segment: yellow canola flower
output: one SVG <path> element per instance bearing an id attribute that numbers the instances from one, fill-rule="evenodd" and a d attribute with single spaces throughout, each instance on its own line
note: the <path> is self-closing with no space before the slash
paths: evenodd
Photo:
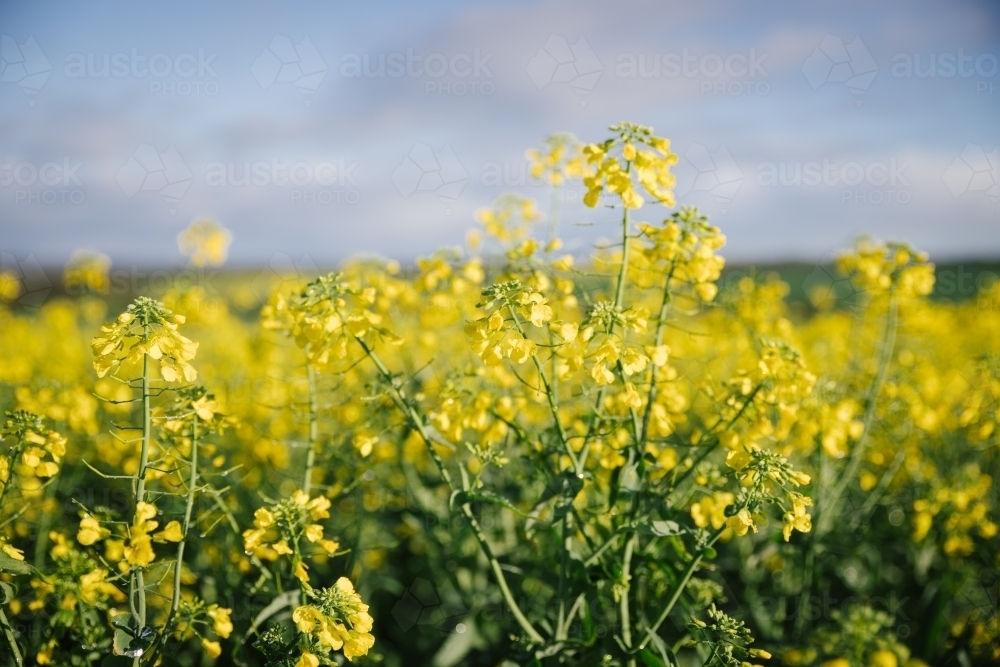
<path id="1" fill-rule="evenodd" d="M 308 652 L 304 652 L 296 663 L 294 667 L 319 667 L 320 663 L 318 658 L 313 654 Z"/>
<path id="2" fill-rule="evenodd" d="M 754 532 L 757 532 L 757 528 L 749 511 L 745 507 L 727 520 L 727 526 L 735 532 L 739 537 L 747 534 L 748 530 L 752 528 Z"/>
<path id="3" fill-rule="evenodd" d="M 690 514 L 696 526 L 703 528 L 710 526 L 717 530 L 726 523 L 725 508 L 735 501 L 734 494 L 723 491 L 718 491 L 710 495 L 707 495 L 691 505 Z"/>
<path id="4" fill-rule="evenodd" d="M 218 642 L 203 638 L 201 641 L 201 645 L 206 654 L 211 658 L 217 658 L 221 653 L 221 646 Z"/>
<path id="5" fill-rule="evenodd" d="M 254 514 L 254 525 L 258 528 L 265 529 L 274 524 L 275 519 L 273 514 L 266 508 L 263 507 L 256 510 Z"/>
<path id="6" fill-rule="evenodd" d="M 6 555 L 15 560 L 23 561 L 25 560 L 24 555 L 22 550 L 16 548 L 9 544 L 5 543 L 0 543 L 0 551 L 4 552 Z"/>
<path id="7" fill-rule="evenodd" d="M 154 541 L 159 542 L 179 542 L 183 540 L 184 536 L 180 522 L 175 520 L 168 523 L 163 530 L 153 536 Z"/>
<path id="8" fill-rule="evenodd" d="M 228 638 L 233 630 L 233 625 L 231 619 L 231 614 L 232 610 L 228 608 L 216 607 L 211 609 L 207 612 L 209 617 L 213 620 L 213 631 L 222 638 Z"/>
<path id="9" fill-rule="evenodd" d="M 36 466 L 34 471 L 35 475 L 41 478 L 48 478 L 56 475 L 59 471 L 59 466 L 54 462 L 41 462 Z"/>
<path id="10" fill-rule="evenodd" d="M 81 519 L 79 530 L 77 534 L 77 540 L 81 545 L 90 546 L 99 541 L 104 539 L 110 535 L 110 530 L 103 528 L 95 517 L 88 515 Z"/>
<path id="11" fill-rule="evenodd" d="M 599 386 L 611 384 L 614 380 L 614 375 L 607 367 L 605 363 L 602 362 L 595 365 L 591 372 L 591 376 L 597 384 Z"/>
<path id="12" fill-rule="evenodd" d="M 57 646 L 56 640 L 52 639 L 45 643 L 40 651 L 36 654 L 36 662 L 40 665 L 50 664 L 52 659 L 53 652 Z"/>
<path id="13" fill-rule="evenodd" d="M 743 449 L 733 449 L 726 455 L 726 465 L 736 471 L 740 471 L 753 461 L 753 457 L 750 453 Z"/>
<path id="14" fill-rule="evenodd" d="M 126 562 L 130 565 L 136 567 L 147 567 L 155 558 L 155 554 L 152 548 L 152 539 L 148 533 L 154 530 L 158 526 L 158 522 L 153 520 L 157 513 L 155 505 L 140 500 L 136 506 L 130 538 L 127 545 L 125 545 L 123 554 Z"/>
<path id="15" fill-rule="evenodd" d="M 175 315 L 161 303 L 147 297 L 138 297 L 114 322 L 101 327 L 99 335 L 92 339 L 91 346 L 95 358 L 93 364 L 99 377 L 103 377 L 123 363 L 140 363 L 146 354 L 155 362 L 162 378 L 167 382 L 193 382 L 197 377 L 197 372 L 190 363 L 197 353 L 198 345 L 177 332 L 177 326 L 185 321 L 183 316 Z"/>
<path id="16" fill-rule="evenodd" d="M 898 659 L 895 653 L 888 650 L 882 649 L 874 652 L 869 658 L 868 663 L 870 667 L 898 667 Z"/>
<path id="17" fill-rule="evenodd" d="M 155 558 L 155 554 L 152 548 L 151 539 L 146 533 L 139 533 L 133 535 L 124 549 L 124 556 L 127 563 L 132 566 L 139 567 L 147 567 Z"/>
<path id="18" fill-rule="evenodd" d="M 134 521 L 134 525 L 139 526 L 147 525 L 157 514 L 157 508 L 153 504 L 142 501 L 139 501 L 136 506 Z"/>
<path id="19" fill-rule="evenodd" d="M 199 267 L 208 265 L 215 266 L 220 266 L 225 263 L 232 238 L 230 231 L 213 221 L 205 219 L 200 219 L 194 221 L 177 235 L 178 247 L 183 254 L 189 257 L 192 265 Z"/>
<path id="20" fill-rule="evenodd" d="M 634 409 L 642 408 L 642 397 L 632 382 L 626 382 L 625 389 L 621 394 L 622 404 L 629 408 Z"/>
<path id="21" fill-rule="evenodd" d="M 102 568 L 96 568 L 85 574 L 80 575 L 80 598 L 84 603 L 93 605 L 97 603 L 102 596 L 110 596 L 118 600 L 122 598 L 122 594 L 115 585 L 107 580 L 108 575 L 108 571 Z"/>

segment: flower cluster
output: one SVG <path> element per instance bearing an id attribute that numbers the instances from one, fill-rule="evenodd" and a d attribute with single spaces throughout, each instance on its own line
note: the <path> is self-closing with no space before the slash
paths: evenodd
<path id="1" fill-rule="evenodd" d="M 640 209 L 645 201 L 633 180 L 633 176 L 643 190 L 656 200 L 667 206 L 674 206 L 675 176 L 669 170 L 678 160 L 677 154 L 671 153 L 669 139 L 655 136 L 651 128 L 631 123 L 622 123 L 610 127 L 610 131 L 618 135 L 598 144 L 589 144 L 582 149 L 586 158 L 588 174 L 582 180 L 588 190 L 584 197 L 584 204 L 594 208 L 599 202 L 601 193 L 605 191 L 618 196 L 626 209 Z"/>
<path id="2" fill-rule="evenodd" d="M 476 213 L 476 219 L 482 225 L 489 236 L 505 243 L 511 243 L 523 240 L 529 234 L 531 225 L 541 219 L 534 200 L 507 193 L 496 200 L 491 208 L 480 209 Z"/>
<path id="3" fill-rule="evenodd" d="M 109 273 L 111 266 L 111 260 L 106 255 L 85 250 L 78 250 L 73 253 L 69 262 L 64 269 L 63 279 L 66 290 L 77 294 L 88 292 L 99 294 L 107 294 L 110 287 Z"/>
<path id="4" fill-rule="evenodd" d="M 636 281 L 645 286 L 657 276 L 665 274 L 673 286 L 690 286 L 700 299 L 707 302 L 713 300 L 718 292 L 716 283 L 725 264 L 724 258 L 715 251 L 725 245 L 726 238 L 716 226 L 708 224 L 708 218 L 693 207 L 683 207 L 680 211 L 675 212 L 659 226 L 641 222 L 637 226 L 645 245 L 640 246 L 637 259 Z"/>
<path id="5" fill-rule="evenodd" d="M 299 543 L 304 536 L 309 543 L 318 545 L 328 554 L 335 554 L 340 547 L 337 541 L 324 538 L 324 528 L 318 521 L 329 517 L 330 500 L 322 496 L 311 498 L 302 491 L 296 491 L 290 498 L 273 503 L 270 507 L 258 508 L 254 515 L 254 527 L 243 532 L 244 545 L 246 552 L 262 559 L 273 561 L 282 556 L 290 556 L 292 560 L 292 569 L 294 576 L 304 583 L 308 583 L 309 578 Z"/>
<path id="6" fill-rule="evenodd" d="M 356 289 L 339 273 L 330 273 L 309 283 L 300 291 L 290 297 L 278 292 L 262 312 L 263 324 L 266 328 L 277 329 L 292 337 L 299 348 L 305 352 L 311 364 L 322 365 L 347 359 L 349 342 L 356 338 L 372 346 L 377 340 L 396 345 L 401 344 L 403 340 L 381 326 L 383 318 L 372 306 L 375 302 L 377 294 L 375 288 Z"/>
<path id="7" fill-rule="evenodd" d="M 181 253 L 189 257 L 191 264 L 197 267 L 210 266 L 220 266 L 225 263 L 232 237 L 230 232 L 212 220 L 202 219 L 193 222 L 178 234 L 177 241 Z"/>
<path id="8" fill-rule="evenodd" d="M 537 344 L 531 339 L 526 337 L 522 322 L 526 321 L 537 327 L 542 327 L 552 319 L 553 311 L 542 294 L 516 281 L 494 284 L 482 292 L 483 301 L 476 305 L 491 314 L 485 317 L 469 322 L 465 325 L 465 331 L 477 355 L 489 366 L 500 365 L 505 358 L 519 364 L 526 362 L 537 353 Z"/>
<path id="9" fill-rule="evenodd" d="M 783 494 L 791 506 L 783 515 L 783 536 L 787 543 L 793 530 L 808 532 L 812 529 L 811 518 L 806 509 L 812 505 L 812 499 L 790 488 L 809 484 L 811 479 L 808 474 L 794 470 L 786 458 L 773 451 L 753 446 L 729 450 L 725 464 L 734 471 L 742 486 L 733 508 L 734 512 L 727 521 L 727 526 L 741 537 L 751 529 L 757 531 L 754 515 L 761 511 L 766 504 L 779 501 L 776 495 Z"/>
<path id="10" fill-rule="evenodd" d="M 687 624 L 695 635 L 705 637 L 691 641 L 692 646 L 702 644 L 709 646 L 717 664 L 727 667 L 743 667 L 750 664 L 746 659 L 753 658 L 769 659 L 771 654 L 761 649 L 748 648 L 753 641 L 752 635 L 743 622 L 735 620 L 719 609 L 713 602 L 707 612 L 709 623 L 693 617 Z"/>
<path id="11" fill-rule="evenodd" d="M 46 427 L 44 418 L 21 409 L 12 413 L 7 413 L 6 420 L 1 433 L 3 437 L 9 439 L 11 444 L 0 456 L 0 493 L 6 495 L 7 487 L 15 485 L 11 475 L 17 474 L 19 478 L 17 484 L 23 492 L 32 493 L 39 489 L 44 479 L 53 478 L 59 471 L 61 462 L 66 453 L 66 438 L 58 432 Z"/>
<path id="12" fill-rule="evenodd" d="M 837 260 L 837 267 L 843 273 L 849 276 L 854 284 L 861 290 L 877 295 L 891 290 L 900 297 L 915 296 L 924 296 L 931 293 L 934 283 L 934 265 L 928 262 L 927 254 L 915 250 L 905 243 L 879 243 L 866 239 L 859 243 L 855 252 L 840 256 Z"/>
<path id="13" fill-rule="evenodd" d="M 543 147 L 539 149 L 530 149 L 525 153 L 530 164 L 529 168 L 532 178 L 546 180 L 550 185 L 560 186 L 568 179 L 584 177 L 585 173 L 584 160 L 582 152 L 582 146 L 576 138 L 568 134 L 557 134 L 546 138 L 543 143 Z"/>
<path id="14" fill-rule="evenodd" d="M 112 323 L 101 327 L 101 334 L 93 339 L 91 346 L 95 357 L 94 367 L 100 378 L 124 364 L 137 364 L 146 355 L 158 364 L 161 377 L 167 382 L 193 382 L 198 374 L 190 362 L 195 356 L 199 345 L 178 333 L 178 325 L 185 322 L 184 316 L 174 314 L 158 301 L 145 297 L 139 297 Z"/>
<path id="15" fill-rule="evenodd" d="M 298 630 L 303 635 L 302 652 L 296 667 L 317 667 L 320 663 L 318 655 L 325 656 L 331 651 L 342 650 L 345 657 L 349 660 L 366 655 L 374 643 L 374 637 L 370 634 L 373 624 L 368 605 L 364 603 L 348 578 L 342 576 L 330 588 L 314 589 L 307 591 L 308 604 L 297 607 L 293 613 L 292 618 Z"/>

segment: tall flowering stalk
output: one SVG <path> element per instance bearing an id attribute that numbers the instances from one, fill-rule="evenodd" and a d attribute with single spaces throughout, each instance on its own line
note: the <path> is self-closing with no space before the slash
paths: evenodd
<path id="1" fill-rule="evenodd" d="M 94 367 L 100 377 L 120 371 L 129 372 L 141 364 L 141 376 L 120 380 L 140 393 L 139 399 L 128 399 L 140 402 L 140 426 L 132 428 L 141 431 L 138 465 L 132 479 L 132 520 L 124 555 L 129 568 L 128 593 L 130 616 L 129 630 L 140 647 L 122 652 L 133 658 L 133 665 L 139 666 L 144 651 L 152 641 L 153 630 L 147 626 L 147 607 L 145 573 L 155 558 L 151 532 L 160 525 L 155 520 L 157 509 L 150 499 L 146 489 L 152 433 L 153 372 L 157 370 L 162 382 L 195 381 L 197 374 L 190 362 L 196 354 L 198 345 L 178 333 L 177 326 L 185 321 L 183 317 L 172 313 L 157 301 L 141 296 L 112 323 L 103 327 L 91 344 L 95 356 Z"/>
<path id="2" fill-rule="evenodd" d="M 123 478 L 131 480 L 132 510 L 121 552 L 128 587 L 126 620 L 115 619 L 114 653 L 130 659 L 135 667 L 153 660 L 174 629 L 174 617 L 182 610 L 188 628 L 203 618 L 212 618 L 216 634 L 225 638 L 232 629 L 227 610 L 195 601 L 181 605 L 181 572 L 199 477 L 198 456 L 199 420 L 206 425 L 205 431 L 215 426 L 215 406 L 211 396 L 201 388 L 179 388 L 177 403 L 167 417 L 164 441 L 170 441 L 170 435 L 189 435 L 188 481 L 183 522 L 172 520 L 159 532 L 158 509 L 147 486 L 152 470 L 162 476 L 162 463 L 176 458 L 165 444 L 153 442 L 154 400 L 177 383 L 194 381 L 198 375 L 191 363 L 198 345 L 179 333 L 178 328 L 185 318 L 174 314 L 158 301 L 141 296 L 112 323 L 103 327 L 92 343 L 95 358 L 94 366 L 100 377 L 109 375 L 131 390 L 138 391 L 139 396 L 112 403 L 139 403 L 139 426 L 123 426 L 121 430 L 142 432 L 138 438 L 129 439 L 115 438 L 128 445 L 139 444 L 136 472 L 130 476 L 100 474 L 107 479 Z M 150 626 L 146 574 L 157 566 L 153 542 L 176 542 L 176 558 L 173 564 L 174 586 L 162 633 Z M 111 537 L 111 532 L 89 513 L 81 523 L 78 541 L 86 547 Z M 202 644 L 208 655 L 217 656 L 221 650 L 218 643 L 203 636 Z M 190 423 L 190 434 L 181 433 L 185 422 Z"/>
<path id="3" fill-rule="evenodd" d="M 5 510 L 14 493 L 19 492 L 23 511 L 32 500 L 41 496 L 46 485 L 59 472 L 61 461 L 66 452 L 66 439 L 56 431 L 49 429 L 41 416 L 22 410 L 7 414 L 0 436 L 10 444 L 0 452 L 0 526 L 6 525 Z M 15 664 L 20 667 L 25 663 L 14 632 L 4 611 L 4 605 L 12 602 L 18 589 L 10 583 L 0 581 L 0 629 Z M 9 576 L 30 574 L 33 570 L 25 562 L 23 551 L 13 546 L 0 534 L 0 572 Z"/>

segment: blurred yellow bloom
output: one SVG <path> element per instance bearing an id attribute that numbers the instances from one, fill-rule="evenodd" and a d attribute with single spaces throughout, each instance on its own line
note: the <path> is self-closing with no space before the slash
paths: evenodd
<path id="1" fill-rule="evenodd" d="M 868 663 L 870 667 L 898 667 L 898 659 L 895 653 L 891 651 L 882 649 L 871 654 Z"/>
<path id="2" fill-rule="evenodd" d="M 200 267 L 208 265 L 221 266 L 226 260 L 229 246 L 232 240 L 232 235 L 228 230 L 211 220 L 202 219 L 193 221 L 190 225 L 178 234 L 177 241 L 181 253 L 189 257 L 192 265 Z"/>
<path id="3" fill-rule="evenodd" d="M 201 645 L 207 655 L 211 658 L 217 658 L 221 653 L 221 646 L 219 642 L 213 641 L 203 638 L 201 641 Z"/>
<path id="4" fill-rule="evenodd" d="M 207 612 L 209 617 L 213 620 L 213 631 L 222 638 L 228 638 L 233 630 L 233 625 L 231 621 L 231 609 L 219 607 L 215 607 Z"/>

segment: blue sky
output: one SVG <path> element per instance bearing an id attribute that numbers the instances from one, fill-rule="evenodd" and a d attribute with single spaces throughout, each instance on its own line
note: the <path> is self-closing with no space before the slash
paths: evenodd
<path id="1" fill-rule="evenodd" d="M 771 2 L 495 2 L 77 3 L 45 0 L 0 6 L 4 72 L 0 86 L 0 253 L 19 262 L 30 256 L 47 265 L 63 264 L 78 247 L 106 253 L 118 264 L 173 265 L 182 263 L 174 238 L 195 217 L 212 217 L 233 231 L 232 264 L 259 265 L 285 255 L 324 264 L 367 251 L 406 260 L 462 241 L 476 210 L 509 190 L 535 196 L 547 211 L 551 192 L 525 178 L 524 151 L 554 132 L 570 132 L 586 142 L 603 139 L 608 125 L 623 119 L 641 122 L 670 138 L 679 154 L 677 201 L 701 206 L 730 237 L 726 255 L 736 261 L 822 260 L 863 233 L 909 241 L 941 260 L 1000 255 L 997 148 L 1000 137 L 1000 15 L 989 2 Z M 611 211 L 583 209 L 578 186 L 560 192 L 563 236 L 577 254 L 613 232 Z M 643 209 L 641 219 L 660 219 L 666 211 Z"/>

